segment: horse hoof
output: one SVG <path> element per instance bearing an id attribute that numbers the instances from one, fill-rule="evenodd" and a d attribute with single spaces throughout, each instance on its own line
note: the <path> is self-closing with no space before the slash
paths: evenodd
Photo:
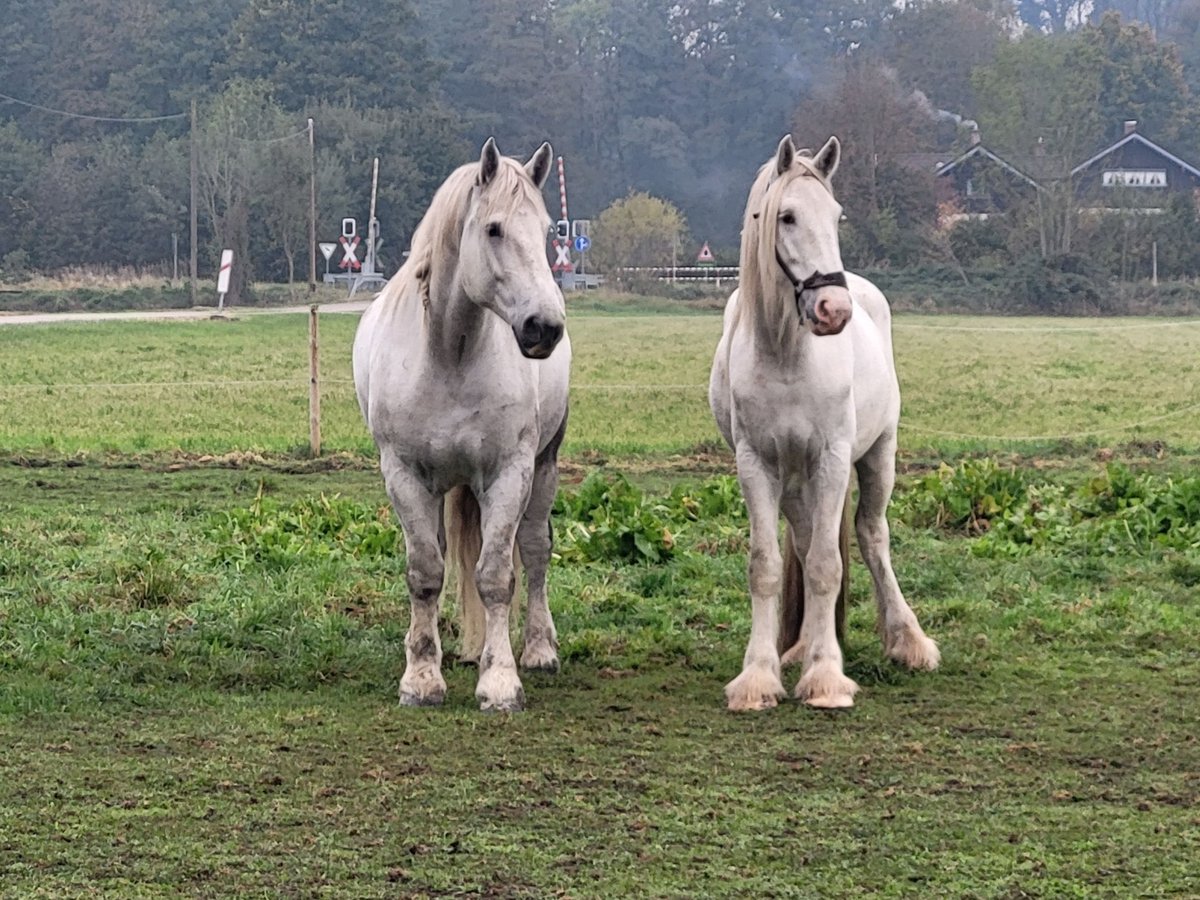
<path id="1" fill-rule="evenodd" d="M 536 671 L 556 674 L 560 668 L 560 663 L 556 653 L 552 650 L 544 650 L 537 651 L 526 649 L 521 658 L 520 664 L 523 669 L 530 671 Z"/>
<path id="2" fill-rule="evenodd" d="M 858 686 L 854 681 L 835 669 L 822 670 L 814 668 L 802 676 L 795 689 L 795 697 L 811 707 L 823 709 L 842 709 L 852 707 Z"/>
<path id="3" fill-rule="evenodd" d="M 443 703 L 445 696 L 444 692 L 438 692 L 426 695 L 422 695 L 402 690 L 399 695 L 399 701 L 402 706 L 413 707 L 430 707 L 439 706 Z"/>
<path id="4" fill-rule="evenodd" d="M 940 652 L 936 643 L 917 628 L 905 629 L 893 635 L 889 635 L 890 639 L 885 649 L 887 656 L 894 661 L 912 670 L 927 671 L 935 670 L 940 662 Z"/>
<path id="5" fill-rule="evenodd" d="M 523 689 L 519 688 L 515 696 L 509 699 L 493 701 L 481 698 L 480 709 L 486 713 L 512 713 L 524 711 L 525 698 Z"/>
<path id="6" fill-rule="evenodd" d="M 725 687 L 725 693 L 729 711 L 756 711 L 774 708 L 786 694 L 778 675 L 772 672 L 755 669 L 747 669 Z"/>

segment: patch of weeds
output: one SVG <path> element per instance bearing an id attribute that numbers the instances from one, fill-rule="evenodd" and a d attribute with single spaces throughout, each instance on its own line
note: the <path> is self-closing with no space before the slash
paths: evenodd
<path id="1" fill-rule="evenodd" d="M 300 562 L 345 557 L 393 557 L 398 553 L 399 533 L 388 506 L 378 507 L 324 494 L 284 504 L 266 496 L 262 484 L 250 506 L 216 514 L 208 535 L 217 545 L 218 561 L 241 568 L 252 562 L 276 569 L 286 569 Z"/>
<path id="2" fill-rule="evenodd" d="M 624 476 L 597 472 L 588 476 L 574 493 L 561 492 L 555 504 L 555 513 L 565 522 L 555 540 L 561 559 L 577 562 L 618 561 L 623 562 L 663 562 L 673 555 L 676 540 L 668 526 L 670 511 L 665 504 L 652 502 Z"/>
<path id="3" fill-rule="evenodd" d="M 988 530 L 993 519 L 1011 512 L 1026 495 L 1027 488 L 1026 475 L 1014 468 L 1002 466 L 992 459 L 986 458 L 980 460 L 968 459 L 953 467 L 943 463 L 938 469 L 919 479 L 912 488 L 898 495 L 892 507 L 900 520 L 914 527 L 933 527 L 968 534 L 980 534 Z"/>
<path id="4" fill-rule="evenodd" d="M 161 548 L 152 547 L 131 559 L 125 559 L 113 564 L 100 580 L 102 597 L 126 609 L 152 609 L 183 606 L 194 601 L 198 594 L 194 581 L 183 564 L 167 555 Z"/>

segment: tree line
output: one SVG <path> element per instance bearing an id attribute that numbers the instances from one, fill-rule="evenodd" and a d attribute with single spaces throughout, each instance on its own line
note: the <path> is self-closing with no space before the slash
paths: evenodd
<path id="1" fill-rule="evenodd" d="M 1064 156 L 1084 146 L 1097 150 L 1129 118 L 1139 119 L 1143 132 L 1186 159 L 1200 160 L 1200 130 L 1192 94 L 1200 85 L 1200 0 L 919 0 L 898 6 L 885 0 L 736 3 L 696 0 L 667 4 L 643 0 L 386 0 L 368 5 L 335 0 L 160 0 L 93 0 L 85 17 L 70 0 L 10 0 L 0 39 L 0 272 L 82 265 L 154 265 L 169 259 L 175 241 L 187 252 L 190 154 L 199 153 L 202 269 L 208 271 L 222 245 L 237 245 L 254 277 L 280 280 L 305 271 L 309 165 L 316 163 L 319 240 L 333 240 L 342 216 L 366 218 L 372 157 L 381 158 L 379 209 L 386 262 L 394 266 L 433 190 L 453 167 L 473 158 L 488 134 L 510 155 L 527 154 L 546 138 L 565 158 L 571 215 L 595 218 L 616 200 L 646 194 L 677 206 L 696 247 L 705 240 L 726 260 L 734 254 L 746 189 L 756 169 L 786 130 L 814 147 L 834 132 L 844 140 L 844 168 L 836 180 L 848 215 L 844 249 L 851 265 L 906 266 L 951 260 L 975 251 L 939 228 L 932 172 L 911 164 L 919 154 L 962 149 L 976 125 L 990 145 L 1024 155 L 1034 141 Z M 1014 216 L 1007 230 L 971 235 L 999 259 L 1039 252 Z M 200 113 L 194 132 L 187 117 L 133 122 L 187 111 L 194 100 Z M 315 161 L 309 158 L 307 118 L 315 120 Z M 1173 228 L 1195 225 L 1181 208 Z M 1179 254 L 1179 271 L 1200 267 Z"/>

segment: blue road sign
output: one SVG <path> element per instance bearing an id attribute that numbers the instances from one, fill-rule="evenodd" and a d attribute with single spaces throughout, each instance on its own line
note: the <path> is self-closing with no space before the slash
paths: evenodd
<path id="1" fill-rule="evenodd" d="M 578 252 L 586 252 L 590 247 L 591 243 L 589 237 L 585 235 L 577 235 L 574 240 L 574 249 Z"/>

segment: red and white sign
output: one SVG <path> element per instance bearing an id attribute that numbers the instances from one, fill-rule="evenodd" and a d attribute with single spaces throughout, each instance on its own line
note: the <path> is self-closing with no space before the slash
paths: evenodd
<path id="1" fill-rule="evenodd" d="M 340 239 L 340 243 L 343 249 L 343 257 L 339 264 L 340 268 L 355 271 L 360 270 L 362 266 L 361 262 L 357 257 L 357 249 L 360 243 L 360 238 L 356 235 L 350 238 L 343 236 Z"/>
<path id="2" fill-rule="evenodd" d="M 565 271 L 569 272 L 574 270 L 574 266 L 569 256 L 570 246 L 569 242 L 565 243 L 560 243 L 557 239 L 551 242 L 555 250 L 556 256 L 555 262 L 552 266 L 552 271 Z"/>
<path id="3" fill-rule="evenodd" d="M 223 249 L 221 257 L 217 285 L 218 293 L 222 296 L 228 292 L 234 253 L 232 249 Z"/>
<path id="4" fill-rule="evenodd" d="M 705 242 L 702 247 L 697 256 L 697 262 L 702 263 L 712 263 L 716 261 L 707 242 Z"/>

